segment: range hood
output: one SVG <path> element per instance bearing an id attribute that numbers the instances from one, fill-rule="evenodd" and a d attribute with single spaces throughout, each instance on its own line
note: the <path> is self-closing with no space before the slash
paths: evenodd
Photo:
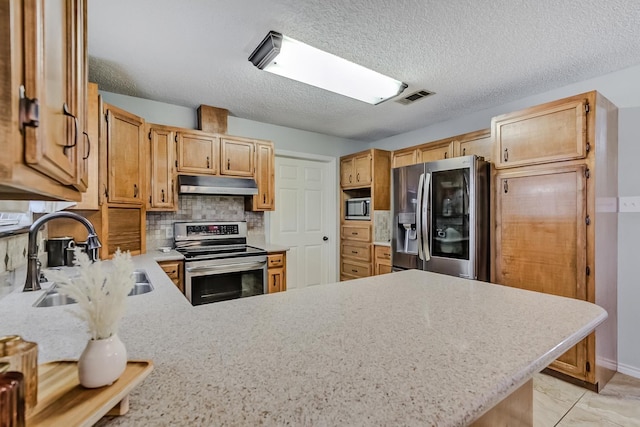
<path id="1" fill-rule="evenodd" d="M 222 195 L 254 195 L 258 194 L 257 182 L 251 178 L 232 178 L 212 176 L 192 176 L 178 175 L 179 189 L 179 194 Z"/>

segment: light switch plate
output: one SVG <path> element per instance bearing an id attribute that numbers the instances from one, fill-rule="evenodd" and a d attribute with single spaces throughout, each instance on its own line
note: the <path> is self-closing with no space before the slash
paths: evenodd
<path id="1" fill-rule="evenodd" d="M 634 196 L 630 197 L 619 197 L 619 212 L 640 212 L 640 196 Z"/>
<path id="2" fill-rule="evenodd" d="M 167 238 L 173 238 L 173 231 L 172 227 L 168 227 L 165 229 L 166 237 Z"/>

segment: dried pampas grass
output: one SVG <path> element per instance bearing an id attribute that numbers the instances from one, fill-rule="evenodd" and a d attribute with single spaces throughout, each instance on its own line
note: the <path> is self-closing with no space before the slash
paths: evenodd
<path id="1" fill-rule="evenodd" d="M 112 267 L 104 271 L 102 261 L 91 262 L 87 254 L 76 248 L 74 264 L 78 267 L 79 276 L 71 278 L 61 271 L 51 271 L 47 273 L 48 278 L 56 282 L 59 292 L 72 298 L 77 302 L 79 310 L 69 310 L 77 317 L 87 323 L 89 332 L 93 340 L 106 339 L 117 333 L 119 322 L 125 311 L 127 297 L 134 285 L 133 270 L 133 263 L 129 252 L 123 253 L 118 249 L 115 254 L 112 261 Z"/>

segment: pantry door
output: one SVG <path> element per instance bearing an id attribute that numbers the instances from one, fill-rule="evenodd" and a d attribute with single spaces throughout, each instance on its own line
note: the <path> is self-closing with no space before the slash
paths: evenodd
<path id="1" fill-rule="evenodd" d="M 275 179 L 275 211 L 270 214 L 270 243 L 291 247 L 286 255 L 287 289 L 301 288 L 318 284 L 331 283 L 336 281 L 337 252 L 336 166 L 336 159 L 323 156 L 314 156 L 310 158 L 305 155 L 293 153 L 276 152 L 275 165 L 276 174 Z"/>

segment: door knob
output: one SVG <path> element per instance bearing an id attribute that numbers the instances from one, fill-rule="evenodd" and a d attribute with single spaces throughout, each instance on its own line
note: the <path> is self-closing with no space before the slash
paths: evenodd
<path id="1" fill-rule="evenodd" d="M 323 241 L 328 241 L 328 237 L 327 236 L 323 236 Z"/>

